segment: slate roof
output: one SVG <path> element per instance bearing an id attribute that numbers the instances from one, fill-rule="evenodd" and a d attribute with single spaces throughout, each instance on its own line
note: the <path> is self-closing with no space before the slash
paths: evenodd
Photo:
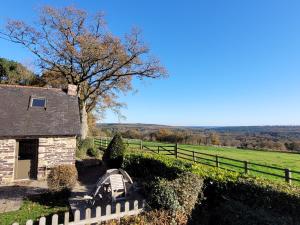
<path id="1" fill-rule="evenodd" d="M 18 86 L 12 85 L 0 85 L 0 137 L 20 137 L 43 136 L 74 136 L 80 134 L 80 122 L 78 100 L 77 96 L 71 96 L 60 89 Z M 46 108 L 40 107 L 30 107 L 30 99 L 33 97 L 41 97 L 46 99 Z"/>

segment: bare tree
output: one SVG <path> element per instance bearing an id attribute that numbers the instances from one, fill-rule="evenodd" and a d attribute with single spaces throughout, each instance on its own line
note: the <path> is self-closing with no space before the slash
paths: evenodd
<path id="1" fill-rule="evenodd" d="M 88 17 L 86 12 L 73 7 L 69 7 L 58 9 L 51 7 L 44 7 L 40 14 L 40 18 L 34 26 L 29 25 L 22 21 L 10 20 L 6 26 L 6 31 L 1 33 L 3 38 L 6 38 L 13 42 L 23 45 L 37 57 L 40 68 L 45 72 L 58 73 L 66 79 L 67 83 L 76 85 L 79 98 L 82 129 L 81 128 L 82 138 L 86 137 L 88 132 L 87 113 L 92 111 L 96 106 L 105 107 L 117 105 L 116 99 L 119 92 L 126 92 L 132 89 L 132 81 L 133 77 L 144 78 L 158 78 L 166 75 L 166 71 L 157 58 L 150 57 L 149 50 L 140 38 L 140 34 L 137 30 L 133 30 L 130 34 L 122 38 L 115 36 L 107 30 L 102 14 L 99 13 L 92 17 Z"/>

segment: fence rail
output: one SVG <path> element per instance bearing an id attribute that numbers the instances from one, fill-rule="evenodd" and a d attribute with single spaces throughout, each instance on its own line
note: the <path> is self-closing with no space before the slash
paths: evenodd
<path id="1" fill-rule="evenodd" d="M 159 143 L 155 145 L 143 142 L 142 140 L 132 139 L 125 139 L 125 143 L 130 147 L 138 148 L 142 150 L 150 151 L 155 153 L 173 156 L 178 159 L 182 159 L 201 164 L 231 171 L 245 173 L 245 174 L 254 173 L 284 179 L 286 182 L 291 184 L 294 181 L 300 183 L 300 171 L 292 170 L 288 168 L 282 168 L 274 166 L 261 164 L 227 157 L 200 152 L 196 150 L 185 149 L 181 147 L 177 144 L 173 145 L 167 144 L 161 144 Z M 97 143 L 101 147 L 107 147 L 108 143 L 110 142 L 111 138 L 95 138 L 95 144 Z M 298 177 L 293 177 L 292 174 L 294 174 Z"/>
<path id="2" fill-rule="evenodd" d="M 55 214 L 50 218 L 42 217 L 38 220 L 38 224 L 41 225 L 51 224 L 52 225 L 80 225 L 93 224 L 102 222 L 114 219 L 119 219 L 125 216 L 131 216 L 136 215 L 140 213 L 144 210 L 145 206 L 145 200 L 128 201 L 120 203 L 117 203 L 113 205 L 106 205 L 106 207 L 87 208 L 81 213 L 78 209 L 74 213 L 74 220 L 70 222 L 70 216 L 69 212 L 64 213 L 63 218 L 58 217 L 60 215 Z M 28 220 L 25 225 L 31 225 L 36 224 L 36 221 Z M 16 222 L 11 225 L 20 225 Z M 61 219 L 62 222 L 59 222 L 59 219 Z M 134 205 L 131 208 L 130 205 Z"/>

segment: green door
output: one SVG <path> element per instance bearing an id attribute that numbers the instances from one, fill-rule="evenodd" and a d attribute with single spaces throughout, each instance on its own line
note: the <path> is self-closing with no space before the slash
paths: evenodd
<path id="1" fill-rule="evenodd" d="M 17 146 L 16 157 L 17 155 L 16 162 L 15 175 L 15 179 L 36 179 L 37 177 L 37 171 L 38 141 L 37 139 L 23 139 L 25 140 L 20 140 L 17 142 Z"/>

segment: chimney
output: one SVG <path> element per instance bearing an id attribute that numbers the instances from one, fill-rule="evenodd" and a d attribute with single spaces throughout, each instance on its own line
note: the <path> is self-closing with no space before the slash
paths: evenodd
<path id="1" fill-rule="evenodd" d="M 77 96 L 77 86 L 72 84 L 68 84 L 67 90 L 67 94 L 71 96 Z"/>

